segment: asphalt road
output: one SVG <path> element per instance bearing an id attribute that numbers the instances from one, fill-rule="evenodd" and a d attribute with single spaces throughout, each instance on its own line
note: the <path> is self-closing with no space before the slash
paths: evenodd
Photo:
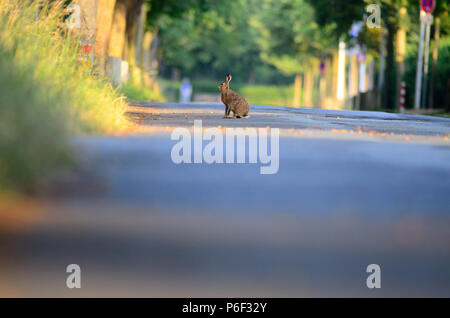
<path id="1" fill-rule="evenodd" d="M 188 105 L 148 103 L 129 108 L 129 117 L 141 125 L 141 132 L 135 135 L 79 137 L 73 140 L 81 162 L 78 170 L 65 178 L 59 175 L 58 186 L 44 196 L 38 220 L 32 224 L 3 235 L 0 256 L 0 295 L 49 296 L 161 296 L 197 297 L 318 296 L 450 296 L 450 119 L 433 117 L 372 112 L 342 111 L 252 106 L 248 119 L 224 119 L 222 105 L 192 104 Z M 280 128 L 278 173 L 268 175 L 260 175 L 261 162 L 240 164 L 175 164 L 171 159 L 171 149 L 177 142 L 169 138 L 176 127 L 185 127 L 192 134 L 195 119 L 201 119 L 204 129 L 215 127 L 224 133 L 226 127 L 261 127 Z M 79 264 L 82 270 L 82 289 L 72 290 L 66 288 L 66 265 Z M 381 289 L 367 289 L 366 266 L 377 263 L 381 269 Z"/>

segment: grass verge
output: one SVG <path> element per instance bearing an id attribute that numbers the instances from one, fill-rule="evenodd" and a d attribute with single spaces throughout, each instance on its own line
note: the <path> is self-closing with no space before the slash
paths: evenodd
<path id="1" fill-rule="evenodd" d="M 38 9 L 36 2 L 0 0 L 0 182 L 0 194 L 8 192 L 33 192 L 51 172 L 72 162 L 73 154 L 69 144 L 69 137 L 75 134 L 94 132 L 106 133 L 128 128 L 128 123 L 123 115 L 126 105 L 122 96 L 105 81 L 93 78 L 90 74 L 88 65 L 80 60 L 76 38 L 68 35 L 62 18 L 64 13 L 63 1 L 53 1 L 50 6 Z"/>

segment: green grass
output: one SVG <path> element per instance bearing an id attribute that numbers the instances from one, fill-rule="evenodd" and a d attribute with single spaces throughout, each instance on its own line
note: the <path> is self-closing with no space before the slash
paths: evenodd
<path id="1" fill-rule="evenodd" d="M 253 85 L 236 82 L 235 83 L 231 82 L 231 88 L 238 92 L 246 98 L 250 104 L 255 105 L 291 106 L 294 94 L 294 90 L 293 85 Z M 210 94 L 220 94 L 220 92 L 217 88 L 221 81 L 207 80 L 195 80 L 192 82 L 193 88 L 193 94 L 199 93 Z M 170 101 L 178 101 L 180 82 L 162 79 L 160 81 L 163 88 L 163 93 L 166 99 Z"/>
<path id="2" fill-rule="evenodd" d="M 257 105 L 266 105 L 285 106 L 291 106 L 294 94 L 294 90 L 293 86 L 286 86 L 264 85 L 243 85 L 239 92 L 241 94 L 248 100 L 250 104 Z"/>
<path id="3" fill-rule="evenodd" d="M 60 167 L 65 167 L 73 161 L 74 155 L 68 141 L 71 135 L 95 132 L 106 133 L 116 131 L 129 125 L 124 116 L 125 106 L 124 98 L 104 80 L 92 78 L 86 63 L 78 57 L 77 40 L 66 35 L 66 29 L 61 17 L 63 10 L 61 1 L 54 1 L 51 8 L 43 8 L 36 19 L 36 4 L 30 1 L 18 1 L 0 0 L 0 174 L 0 193 L 11 192 L 33 192 L 44 182 L 47 176 Z"/>
<path id="4" fill-rule="evenodd" d="M 163 97 L 155 91 L 151 89 L 134 83 L 131 78 L 126 84 L 122 85 L 120 92 L 125 96 L 131 100 L 135 101 L 139 101 L 150 102 L 148 101 L 157 102 L 162 102 L 166 100 Z"/>

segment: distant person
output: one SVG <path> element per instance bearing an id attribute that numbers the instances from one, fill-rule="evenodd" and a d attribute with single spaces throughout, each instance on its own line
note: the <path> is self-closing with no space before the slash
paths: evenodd
<path id="1" fill-rule="evenodd" d="M 180 102 L 183 103 L 188 103 L 191 101 L 192 87 L 192 86 L 188 78 L 184 78 L 181 84 L 180 89 Z"/>

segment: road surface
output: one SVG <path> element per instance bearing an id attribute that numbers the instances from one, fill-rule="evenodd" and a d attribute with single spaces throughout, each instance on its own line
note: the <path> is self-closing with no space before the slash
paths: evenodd
<path id="1" fill-rule="evenodd" d="M 144 103 L 129 108 L 129 117 L 140 125 L 140 133 L 131 135 L 78 137 L 73 140 L 80 162 L 76 172 L 57 179 L 58 186 L 44 195 L 33 222 L 2 234 L 0 258 L 0 295 L 43 296 L 135 296 L 182 297 L 359 296 L 450 296 L 450 119 L 434 117 L 370 112 L 252 106 L 248 119 L 223 119 L 224 107 L 218 104 L 178 104 Z M 224 133 L 226 127 L 260 127 L 280 128 L 278 173 L 266 175 L 260 174 L 261 163 L 229 164 L 175 164 L 171 158 L 171 149 L 177 142 L 169 137 L 178 126 L 193 132 L 194 120 L 202 119 L 203 128 L 215 127 Z M 81 265 L 82 289 L 66 288 L 66 267 L 69 263 Z M 379 264 L 381 269 L 381 289 L 369 289 L 366 285 L 368 264 Z"/>

